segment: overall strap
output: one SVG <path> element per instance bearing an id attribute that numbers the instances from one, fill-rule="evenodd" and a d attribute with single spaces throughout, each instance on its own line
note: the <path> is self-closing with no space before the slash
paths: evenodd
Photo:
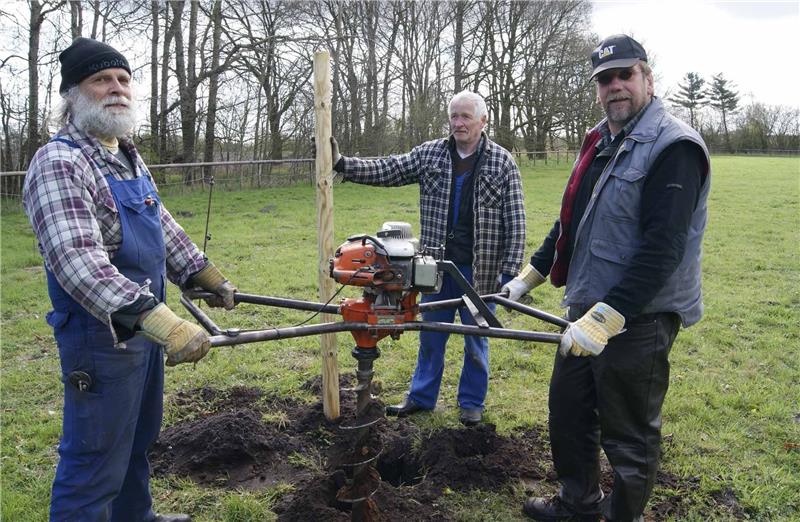
<path id="1" fill-rule="evenodd" d="M 57 137 L 54 137 L 49 141 L 54 142 L 60 142 L 65 144 L 71 147 L 71 148 L 75 148 L 80 149 L 81 147 L 76 143 L 74 141 L 56 136 Z"/>

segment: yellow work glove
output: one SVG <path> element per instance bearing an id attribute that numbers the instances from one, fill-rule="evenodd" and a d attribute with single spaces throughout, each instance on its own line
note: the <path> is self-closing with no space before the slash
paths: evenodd
<path id="1" fill-rule="evenodd" d="M 540 285 L 545 281 L 545 277 L 537 270 L 532 265 L 528 264 L 516 277 L 504 285 L 501 289 L 501 293 L 506 294 L 508 299 L 518 302 L 520 298 L 536 287 Z"/>
<path id="2" fill-rule="evenodd" d="M 210 262 L 200 271 L 192 276 L 192 282 L 202 288 L 217 295 L 204 300 L 209 306 L 216 307 L 223 307 L 227 310 L 232 310 L 235 306 L 234 295 L 237 289 L 232 283 L 226 279 L 213 263 Z"/>
<path id="3" fill-rule="evenodd" d="M 145 315 L 141 323 L 141 333 L 147 338 L 164 346 L 167 356 L 166 366 L 171 366 L 187 362 L 197 362 L 207 354 L 210 348 L 210 341 L 207 333 L 198 326 L 179 317 L 162 302 Z"/>
<path id="4" fill-rule="evenodd" d="M 561 355 L 565 357 L 569 354 L 577 356 L 599 355 L 607 344 L 610 338 L 622 332 L 625 322 L 625 318 L 613 308 L 605 303 L 599 302 L 579 319 L 568 326 L 563 335 L 559 348 Z"/>

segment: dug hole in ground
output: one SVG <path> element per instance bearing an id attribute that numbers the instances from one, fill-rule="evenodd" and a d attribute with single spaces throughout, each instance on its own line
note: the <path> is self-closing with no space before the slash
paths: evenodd
<path id="1" fill-rule="evenodd" d="M 274 508 L 280 521 L 350 520 L 350 505 L 337 501 L 336 494 L 342 483 L 340 464 L 348 458 L 348 446 L 338 426 L 346 417 L 330 422 L 325 419 L 321 400 L 307 404 L 297 399 L 267 395 L 257 388 L 235 387 L 224 390 L 207 387 L 177 393 L 167 398 L 184 420 L 164 429 L 150 456 L 154 474 L 186 477 L 199 484 L 225 488 L 257 490 L 272 487 L 280 483 L 294 485 L 293 490 L 282 497 Z M 373 499 L 379 520 L 392 521 L 425 520 L 451 520 L 455 516 L 439 498 L 450 492 L 466 493 L 473 490 L 514 492 L 525 490 L 540 495 L 552 494 L 558 489 L 545 428 L 518 430 L 505 437 L 497 433 L 493 424 L 486 423 L 472 428 L 445 428 L 423 436 L 419 428 L 410 420 L 390 418 L 378 423 L 373 444 L 383 447 L 375 466 L 383 479 Z M 649 521 L 680 517 L 687 507 L 683 494 L 696 487 L 696 479 L 684 479 L 659 471 L 657 483 L 674 494 L 662 495 L 650 503 L 646 516 Z M 353 394 L 341 393 L 342 412 L 355 411 Z M 602 474 L 603 490 L 609 491 L 613 474 L 604 460 Z M 319 397 L 322 380 L 318 377 L 304 385 Z M 347 374 L 340 376 L 340 387 L 352 386 L 355 376 Z M 708 508 L 723 507 L 725 499 L 709 499 Z M 730 513 L 739 511 L 738 506 L 727 505 L 723 509 Z"/>

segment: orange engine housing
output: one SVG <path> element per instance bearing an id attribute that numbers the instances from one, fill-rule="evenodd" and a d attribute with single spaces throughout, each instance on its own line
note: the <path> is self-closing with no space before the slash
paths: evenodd
<path id="1" fill-rule="evenodd" d="M 414 321 L 418 312 L 417 301 L 418 291 L 411 291 L 404 295 L 395 306 L 375 306 L 376 296 L 371 293 L 365 293 L 361 298 L 348 298 L 343 300 L 340 307 L 344 321 L 365 322 L 376 326 L 375 330 L 351 331 L 358 347 L 364 349 L 375 348 L 378 341 L 388 336 L 397 339 L 402 332 L 390 330 L 380 329 L 380 324 L 402 324 L 409 321 Z"/>
<path id="2" fill-rule="evenodd" d="M 359 298 L 342 299 L 340 311 L 345 321 L 375 325 L 374 329 L 351 332 L 359 348 L 374 349 L 378 341 L 388 336 L 398 339 L 402 331 L 381 329 L 381 325 L 398 324 L 414 321 L 418 312 L 417 298 L 420 292 L 430 291 L 436 287 L 436 279 L 431 278 L 431 268 L 435 269 L 435 261 L 424 257 L 418 253 L 416 240 L 407 235 L 403 238 L 401 229 L 388 229 L 384 223 L 384 228 L 375 237 L 364 235 L 352 236 L 344 243 L 338 247 L 330 261 L 330 275 L 338 284 L 363 287 L 363 295 Z M 418 264 L 423 268 L 422 282 L 417 284 L 414 280 Z"/>
<path id="3" fill-rule="evenodd" d="M 331 261 L 331 275 L 337 283 L 346 285 L 378 288 L 385 291 L 401 291 L 411 282 L 407 281 L 409 275 L 402 266 L 392 264 L 386 256 L 378 252 L 374 244 L 363 241 L 351 241 L 340 246 L 336 251 L 334 257 Z"/>

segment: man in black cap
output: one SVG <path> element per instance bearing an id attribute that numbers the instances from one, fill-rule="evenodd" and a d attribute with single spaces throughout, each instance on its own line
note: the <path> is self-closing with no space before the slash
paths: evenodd
<path id="1" fill-rule="evenodd" d="M 656 477 L 660 447 L 661 410 L 669 382 L 669 352 L 681 325 L 688 327 L 701 319 L 703 308 L 701 289 L 701 245 L 707 218 L 710 166 L 707 148 L 696 131 L 667 113 L 661 101 L 653 95 L 653 79 L 644 48 L 630 36 L 616 35 L 603 40 L 591 55 L 598 99 L 607 117 L 587 134 L 563 196 L 561 212 L 552 229 L 523 271 L 502 289 L 514 301 L 549 278 L 556 287 L 565 286 L 564 304 L 570 322 L 556 355 L 549 393 L 549 426 L 553 458 L 561 489 L 553 499 L 531 498 L 524 503 L 523 512 L 536 520 L 597 520 L 601 516 L 614 521 L 641 520 Z M 600 487 L 599 451 L 602 446 L 614 472 L 613 490 L 606 496 Z"/>
<path id="2" fill-rule="evenodd" d="M 157 438 L 161 424 L 164 374 L 163 356 L 166 351 L 168 365 L 200 361 L 210 349 L 208 335 L 198 326 L 180 318 L 165 305 L 166 279 L 182 287 L 199 286 L 215 294 L 208 304 L 233 309 L 236 288 L 211 264 L 162 205 L 149 172 L 129 137 L 136 119 L 131 92 L 131 70 L 125 57 L 107 44 L 80 37 L 60 55 L 62 71 L 60 120 L 64 127 L 31 160 L 23 191 L 23 205 L 36 234 L 45 263 L 48 288 L 53 310 L 46 315 L 57 342 L 65 388 L 63 434 L 59 447 L 60 458 L 54 479 L 50 511 L 51 520 L 166 522 L 190 521 L 189 515 L 156 515 L 152 509 L 147 451 Z"/>

